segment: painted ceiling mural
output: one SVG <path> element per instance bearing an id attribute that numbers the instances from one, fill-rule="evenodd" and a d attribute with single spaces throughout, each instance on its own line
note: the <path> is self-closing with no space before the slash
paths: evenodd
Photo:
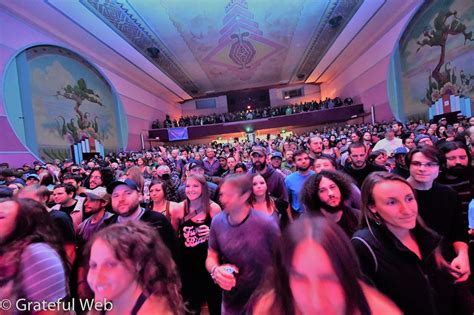
<path id="1" fill-rule="evenodd" d="M 229 0 L 225 1 L 211 0 L 166 0 L 154 1 L 132 0 L 81 0 L 81 3 L 99 17 L 192 96 L 284 83 L 302 82 L 308 77 L 364 0 L 327 0 L 323 1 L 305 0 L 270 1 L 264 0 Z"/>

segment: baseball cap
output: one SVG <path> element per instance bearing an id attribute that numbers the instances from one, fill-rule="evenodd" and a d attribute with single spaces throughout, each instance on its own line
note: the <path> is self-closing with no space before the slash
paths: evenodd
<path id="1" fill-rule="evenodd" d="M 200 168 L 204 169 L 204 165 L 202 161 L 200 160 L 196 160 L 191 163 L 190 162 L 189 170 L 191 170 L 195 168 Z"/>
<path id="2" fill-rule="evenodd" d="M 139 188 L 137 184 L 132 180 L 128 178 L 123 181 L 115 181 L 113 182 L 108 185 L 106 191 L 108 194 L 112 194 L 114 189 L 118 186 L 123 185 L 125 185 L 134 190 L 139 191 Z"/>
<path id="3" fill-rule="evenodd" d="M 276 151 L 272 153 L 271 158 L 271 159 L 276 158 L 284 159 L 283 158 L 282 153 L 278 151 Z"/>
<path id="4" fill-rule="evenodd" d="M 422 125 L 420 125 L 416 127 L 415 131 L 427 130 L 426 126 Z"/>
<path id="5" fill-rule="evenodd" d="M 255 154 L 255 153 L 259 154 L 263 156 L 266 156 L 267 154 L 266 150 L 264 150 L 266 149 L 260 146 L 254 146 L 252 149 L 250 156 L 251 154 L 251 156 Z"/>
<path id="6" fill-rule="evenodd" d="M 408 148 L 407 148 L 403 146 L 401 147 L 399 147 L 395 149 L 393 153 L 395 156 L 401 154 L 407 154 L 409 152 Z"/>
<path id="7" fill-rule="evenodd" d="M 415 141 L 415 145 L 418 145 L 419 141 L 425 138 L 430 138 L 430 136 L 425 134 L 420 134 L 422 135 L 417 135 L 415 138 L 414 143 Z"/>
<path id="8" fill-rule="evenodd" d="M 105 187 L 96 187 L 95 189 L 91 190 L 85 190 L 82 194 L 81 192 L 80 196 L 86 197 L 92 200 L 103 200 L 108 199 L 109 196 Z"/>
<path id="9" fill-rule="evenodd" d="M 40 178 L 37 174 L 31 173 L 27 175 L 26 178 L 27 180 L 31 178 L 35 178 L 36 180 L 40 181 Z"/>

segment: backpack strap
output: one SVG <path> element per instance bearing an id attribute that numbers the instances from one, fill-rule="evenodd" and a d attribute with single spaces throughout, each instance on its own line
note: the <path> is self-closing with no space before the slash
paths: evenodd
<path id="1" fill-rule="evenodd" d="M 375 266 L 375 272 L 379 271 L 378 270 L 378 262 L 375 254 L 373 250 L 369 244 L 366 240 L 360 237 L 354 237 L 351 239 L 356 239 L 360 241 L 367 247 L 373 258 Z"/>

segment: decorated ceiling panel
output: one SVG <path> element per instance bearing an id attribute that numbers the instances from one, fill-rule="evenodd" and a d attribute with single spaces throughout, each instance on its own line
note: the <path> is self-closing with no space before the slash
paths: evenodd
<path id="1" fill-rule="evenodd" d="M 300 0 L 276 1 L 254 0 L 229 0 L 225 1 L 211 0 L 162 0 L 158 1 L 130 0 L 81 0 L 81 3 L 94 13 L 191 95 L 195 97 L 206 94 L 284 83 L 302 82 L 309 76 L 324 54 L 362 3 L 362 0 Z"/>

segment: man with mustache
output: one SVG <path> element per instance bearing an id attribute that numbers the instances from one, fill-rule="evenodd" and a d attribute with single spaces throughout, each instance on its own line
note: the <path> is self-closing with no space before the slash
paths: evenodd
<path id="1" fill-rule="evenodd" d="M 283 200 L 288 201 L 288 194 L 286 188 L 285 189 L 284 177 L 281 173 L 275 170 L 271 165 L 267 164 L 267 153 L 264 147 L 258 146 L 253 146 L 251 154 L 252 167 L 249 172 L 250 174 L 257 173 L 261 174 L 264 178 L 267 184 L 268 190 L 271 196 Z"/>
<path id="2" fill-rule="evenodd" d="M 462 209 L 462 215 L 467 227 L 467 216 L 468 206 L 470 202 L 474 197 L 474 173 L 471 164 L 471 158 L 467 148 L 464 144 L 454 141 L 447 141 L 439 147 L 440 152 L 444 155 L 445 163 L 442 163 L 440 175 L 436 181 L 441 184 L 449 186 L 458 193 L 458 200 L 460 201 Z"/>
<path id="3" fill-rule="evenodd" d="M 285 185 L 289 195 L 290 200 L 291 212 L 293 218 L 297 218 L 303 213 L 304 209 L 300 202 L 299 197 L 300 191 L 303 186 L 306 179 L 312 175 L 316 173 L 310 169 L 311 165 L 309 156 L 307 152 L 303 150 L 299 150 L 294 153 L 293 157 L 295 160 L 296 168 L 296 172 L 292 173 L 285 178 Z"/>
<path id="4" fill-rule="evenodd" d="M 305 182 L 302 189 L 300 198 L 305 210 L 308 215 L 317 215 L 326 217 L 329 220 L 339 225 L 346 233 L 351 238 L 353 234 L 357 229 L 358 225 L 359 210 L 349 207 L 345 201 L 349 199 L 352 191 L 351 184 L 351 180 L 344 173 L 337 171 L 332 171 L 324 170 L 316 174 L 310 176 Z"/>
<path id="5" fill-rule="evenodd" d="M 137 184 L 132 180 L 127 178 L 123 181 L 115 181 L 108 185 L 106 190 L 109 195 L 111 195 L 111 203 L 114 214 L 104 221 L 101 227 L 105 227 L 117 223 L 124 223 L 130 221 L 140 221 L 148 224 L 155 228 L 160 235 L 164 243 L 169 249 L 178 267 L 180 262 L 179 255 L 179 244 L 176 236 L 171 224 L 165 216 L 158 212 L 154 211 L 148 211 L 140 206 L 141 193 Z"/>

